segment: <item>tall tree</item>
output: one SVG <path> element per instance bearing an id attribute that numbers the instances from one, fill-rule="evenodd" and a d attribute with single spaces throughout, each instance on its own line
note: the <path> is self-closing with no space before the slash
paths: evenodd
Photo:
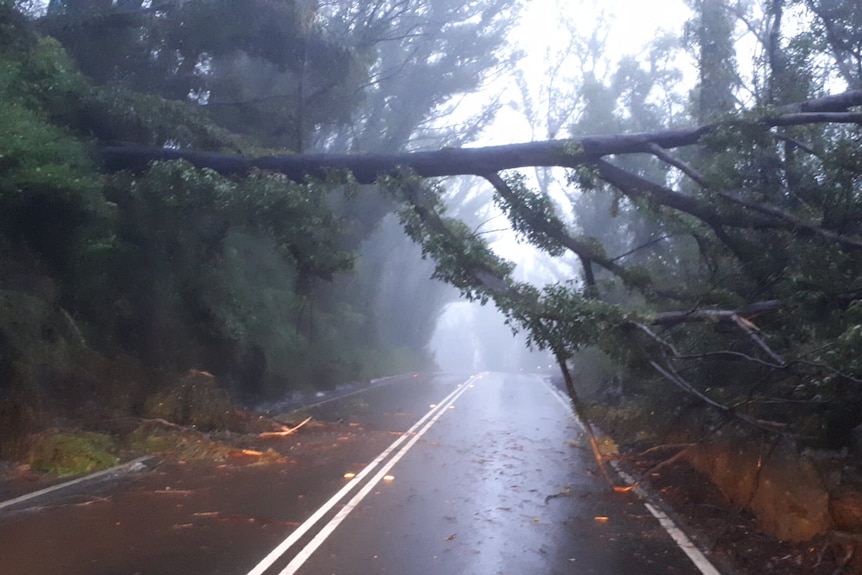
<path id="1" fill-rule="evenodd" d="M 735 65 L 736 57 L 734 42 L 735 20 L 726 0 L 691 0 L 690 5 L 695 15 L 687 31 L 687 38 L 697 55 L 699 79 L 696 98 L 696 116 L 702 123 L 719 115 L 732 111 L 735 107 L 734 87 L 738 85 Z"/>
<path id="2" fill-rule="evenodd" d="M 75 110 L 71 122 L 102 140 L 120 140 L 182 149 L 241 150 L 272 148 L 293 150 L 374 147 L 404 148 L 421 131 L 425 144 L 453 142 L 453 131 L 432 128 L 451 97 L 477 88 L 487 72 L 500 64 L 495 52 L 502 46 L 512 1 L 459 3 L 387 2 L 322 3 L 201 0 L 193 3 L 54 3 L 37 25 L 61 41 L 97 88 L 85 98 L 85 110 Z M 176 324 L 210 323 L 217 336 L 200 345 L 222 349 L 207 356 L 225 358 L 218 371 L 232 371 L 231 364 L 262 353 L 267 367 L 295 381 L 305 378 L 328 382 L 367 376 L 374 361 L 380 370 L 395 369 L 376 349 L 397 346 L 418 366 L 445 296 L 442 284 L 418 280 L 431 274 L 428 264 L 416 264 L 416 248 L 390 250 L 381 270 L 371 248 L 403 232 L 385 215 L 395 209 L 392 200 L 371 190 L 351 191 L 349 185 L 327 183 L 314 186 L 315 205 L 327 204 L 331 218 L 312 217 L 319 230 L 296 224 L 304 232 L 286 238 L 275 228 L 267 232 L 257 225 L 263 205 L 241 207 L 214 189 L 228 185 L 211 179 L 195 198 L 161 200 L 140 191 L 135 199 L 125 197 L 121 184 L 110 191 L 121 211 L 119 240 L 139 259 L 129 258 L 126 288 L 134 284 L 140 297 L 126 302 L 124 324 L 141 321 L 140 329 L 124 329 L 126 349 L 147 349 L 153 361 L 177 365 L 197 359 L 158 333 L 170 329 L 188 342 L 196 339 Z M 414 319 L 409 330 L 400 320 L 407 305 L 400 301 L 405 278 L 414 278 L 412 292 L 428 305 L 410 307 Z M 172 238 L 163 223 L 176 221 L 173 202 L 180 202 L 200 241 L 178 230 Z M 366 346 L 346 358 L 353 330 L 364 330 Z M 251 291 L 242 277 L 259 272 L 266 297 Z M 313 379 L 314 365 L 343 365 L 343 369 Z M 272 249 L 283 253 L 284 270 L 270 270 Z M 259 257 L 232 257 L 257 241 Z M 269 329 L 254 318 L 263 316 L 285 328 Z M 348 272 L 345 257 L 366 258 Z M 269 276 L 278 276 L 289 289 L 270 286 Z M 318 251 L 318 231 L 333 241 Z M 204 274 L 192 272 L 191 260 L 203 265 Z M 139 191 L 150 187 L 149 177 L 139 178 Z M 163 312 L 145 314 L 146 308 L 163 307 Z M 290 199 L 281 198 L 285 208 L 296 208 Z M 343 356 L 344 362 L 328 359 L 326 354 Z M 233 211 L 238 209 L 248 220 L 237 219 Z M 152 181 L 163 181 L 163 173 L 152 175 Z"/>

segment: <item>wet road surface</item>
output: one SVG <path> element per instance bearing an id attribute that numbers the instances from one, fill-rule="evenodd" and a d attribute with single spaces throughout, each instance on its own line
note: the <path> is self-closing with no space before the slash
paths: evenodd
<path id="1" fill-rule="evenodd" d="M 286 455 L 283 463 L 260 465 L 239 461 L 222 464 L 170 464 L 96 488 L 55 497 L 37 507 L 0 515 L 0 574 L 36 575 L 301 574 L 601 574 L 694 574 L 701 573 L 633 494 L 612 493 L 598 475 L 567 407 L 539 377 L 513 374 L 485 374 L 472 378 L 448 376 L 408 378 L 316 408 L 315 419 L 339 422 L 314 428 L 255 447 L 271 447 Z"/>

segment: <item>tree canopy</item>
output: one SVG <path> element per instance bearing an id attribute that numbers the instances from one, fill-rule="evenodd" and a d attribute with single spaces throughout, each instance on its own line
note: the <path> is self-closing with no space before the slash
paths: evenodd
<path id="1" fill-rule="evenodd" d="M 112 357 L 127 355 L 155 370 L 204 369 L 216 375 L 224 387 L 252 401 L 432 365 L 426 346 L 439 310 L 454 295 L 439 282 L 430 282 L 427 264 L 416 265 L 419 250 L 390 250 L 384 274 L 370 248 L 405 236 L 391 220 L 392 198 L 335 176 L 297 183 L 266 169 L 231 177 L 195 168 L 190 162 L 162 162 L 139 172 L 107 173 L 94 150 L 109 142 L 223 153 L 253 154 L 333 150 L 379 150 L 452 143 L 465 135 L 428 128 L 452 96 L 473 90 L 504 60 L 501 37 L 511 22 L 511 2 L 299 2 L 95 2 L 1 3 L 0 88 L 7 104 L 0 121 L 13 136 L 0 145 L 3 166 L 0 187 L 0 259 L 11 272 L 0 288 L 29 292 L 44 274 L 53 284 L 51 299 L 80 329 L 89 346 Z M 0 385 L 4 397 L 32 387 L 23 373 L 27 352 L 2 353 L 2 367 L 14 375 Z M 378 297 L 409 277 L 426 304 L 417 306 L 399 297 Z M 394 100 L 396 91 L 415 87 L 424 81 L 423 98 Z M 457 52 L 458 70 L 446 64 Z"/>

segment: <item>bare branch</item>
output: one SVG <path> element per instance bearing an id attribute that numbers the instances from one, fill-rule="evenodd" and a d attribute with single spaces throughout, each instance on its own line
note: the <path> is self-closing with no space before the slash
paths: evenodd
<path id="1" fill-rule="evenodd" d="M 788 223 L 794 228 L 798 230 L 803 230 L 833 242 L 837 243 L 846 248 L 855 250 L 862 249 L 862 240 L 842 235 L 826 229 L 805 222 L 799 218 L 782 210 L 775 206 L 747 201 L 733 194 L 726 192 L 717 192 L 718 195 L 724 199 L 733 203 L 763 214 L 775 217 Z"/>
<path id="2" fill-rule="evenodd" d="M 829 366 L 829 365 L 817 362 L 801 361 L 802 360 L 794 362 L 794 363 L 828 371 L 829 373 L 857 384 L 862 384 L 862 379 L 858 378 Z"/>
<path id="3" fill-rule="evenodd" d="M 624 258 L 637 252 L 643 249 L 645 249 L 662 241 L 669 238 L 673 237 L 673 234 L 665 234 L 659 237 L 651 239 L 650 240 L 615 257 L 610 260 L 614 262 Z"/>
<path id="4" fill-rule="evenodd" d="M 721 350 L 719 351 L 707 352 L 699 354 L 680 355 L 675 359 L 688 360 L 695 360 L 713 357 L 725 357 L 739 359 L 750 362 L 755 363 L 774 369 L 784 369 L 788 365 L 769 362 L 753 356 L 739 352 L 727 350 Z"/>
<path id="5" fill-rule="evenodd" d="M 588 417 L 587 408 L 578 395 L 575 388 L 573 379 L 569 371 L 568 366 L 564 357 L 558 354 L 556 358 L 562 373 L 571 402 L 577 417 L 586 432 L 591 450 L 595 459 L 604 478 L 613 489 L 617 489 L 607 470 L 605 458 L 600 449 L 595 433 Z"/>
<path id="6" fill-rule="evenodd" d="M 652 339 L 660 344 L 666 349 L 670 351 L 674 359 L 685 360 L 697 360 L 712 357 L 720 357 L 725 356 L 760 364 L 775 369 L 783 369 L 787 367 L 787 364 L 782 362 L 776 363 L 771 363 L 744 353 L 726 350 L 707 352 L 699 354 L 682 354 L 669 342 L 658 335 L 646 325 L 636 322 L 633 325 L 645 333 Z"/>
<path id="7" fill-rule="evenodd" d="M 110 171 L 128 170 L 145 171 L 151 161 L 184 159 L 199 167 L 210 168 L 225 174 L 243 174 L 254 168 L 278 171 L 297 181 L 302 181 L 308 176 L 320 176 L 330 169 L 342 169 L 351 171 L 359 183 L 372 183 L 382 175 L 396 173 L 402 169 L 410 169 L 423 178 L 462 175 L 483 175 L 518 168 L 555 166 L 573 168 L 592 163 L 606 155 L 636 153 L 654 153 L 655 145 L 666 150 L 698 143 L 702 137 L 720 127 L 720 123 L 686 129 L 627 135 L 581 137 L 568 140 L 554 140 L 511 145 L 387 154 L 309 154 L 251 158 L 185 150 L 172 150 L 135 145 L 103 146 L 99 151 L 104 167 Z M 786 116 L 779 115 L 761 120 L 767 125 L 791 125 L 801 117 L 799 113 L 844 111 L 849 107 L 862 105 L 862 89 L 781 109 L 789 111 Z M 817 116 L 826 122 L 828 116 Z"/>
<path id="8" fill-rule="evenodd" d="M 680 355 L 677 349 L 669 342 L 663 338 L 659 336 L 647 326 L 638 322 L 633 323 L 633 325 L 638 328 L 649 336 L 649 337 L 657 342 L 667 349 L 670 350 L 673 356 L 678 358 Z"/>
<path id="9" fill-rule="evenodd" d="M 756 332 L 755 325 L 738 314 L 732 314 L 729 319 L 734 323 L 750 337 L 764 352 L 781 366 L 784 367 L 787 365 L 785 361 L 768 346 L 763 339 Z"/>
<path id="10" fill-rule="evenodd" d="M 650 365 L 663 376 L 684 391 L 696 397 L 710 406 L 728 415 L 755 427 L 774 433 L 786 433 L 787 428 L 787 424 L 774 421 L 755 418 L 743 413 L 738 412 L 735 408 L 721 403 L 713 399 L 695 388 L 675 371 L 669 366 L 663 367 L 653 360 L 649 360 Z"/>
<path id="11" fill-rule="evenodd" d="M 708 187 L 708 183 L 705 177 L 697 170 L 685 162 L 676 158 L 667 152 L 663 148 L 653 143 L 650 147 L 650 151 L 658 158 L 681 171 L 688 176 L 694 181 L 703 187 Z"/>
<path id="12" fill-rule="evenodd" d="M 779 108 L 780 112 L 785 114 L 817 112 L 842 112 L 854 107 L 862 106 L 862 90 L 851 90 L 840 94 L 827 96 L 787 105 Z"/>
<path id="13" fill-rule="evenodd" d="M 657 325 L 672 326 L 680 323 L 703 322 L 732 322 L 734 316 L 750 317 L 764 313 L 777 311 L 785 306 L 783 302 L 776 300 L 770 300 L 750 304 L 736 310 L 696 310 L 680 312 L 660 312 L 653 316 L 651 323 Z"/>
<path id="14" fill-rule="evenodd" d="M 798 140 L 785 135 L 779 134 L 775 134 L 774 136 L 777 140 L 792 144 L 802 150 L 815 157 L 820 158 L 820 155 L 813 147 Z"/>
<path id="15" fill-rule="evenodd" d="M 846 112 L 814 112 L 810 113 L 787 114 L 764 120 L 769 126 L 792 126 L 808 124 L 827 123 L 845 123 L 862 124 L 862 113 Z"/>

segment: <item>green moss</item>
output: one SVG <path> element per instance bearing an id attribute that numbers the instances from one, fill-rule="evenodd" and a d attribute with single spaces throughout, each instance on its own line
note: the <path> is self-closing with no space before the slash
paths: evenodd
<path id="1" fill-rule="evenodd" d="M 116 447 L 113 440 L 109 435 L 89 432 L 64 432 L 50 430 L 36 436 L 31 447 L 29 461 L 34 470 L 51 473 L 60 477 L 85 474 L 107 468 L 117 464 L 119 460 L 114 453 Z"/>

